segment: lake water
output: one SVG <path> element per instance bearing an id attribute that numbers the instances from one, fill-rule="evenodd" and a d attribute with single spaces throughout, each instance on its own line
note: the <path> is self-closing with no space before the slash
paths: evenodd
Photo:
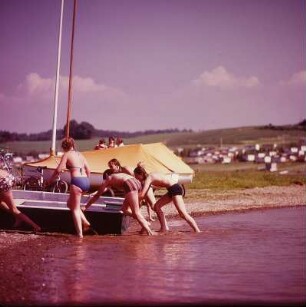
<path id="1" fill-rule="evenodd" d="M 196 218 L 202 233 L 197 234 L 192 232 L 190 227 L 182 219 L 169 221 L 171 232 L 151 237 L 138 234 L 138 225 L 133 225 L 127 234 L 120 236 L 86 236 L 82 241 L 72 238 L 59 238 L 59 245 L 48 252 L 53 256 L 46 257 L 44 270 L 31 282 L 43 284 L 46 290 L 32 293 L 41 304 L 138 304 L 215 304 L 298 304 L 305 303 L 305 208 L 301 206 L 288 208 L 259 210 L 242 213 L 232 213 Z"/>

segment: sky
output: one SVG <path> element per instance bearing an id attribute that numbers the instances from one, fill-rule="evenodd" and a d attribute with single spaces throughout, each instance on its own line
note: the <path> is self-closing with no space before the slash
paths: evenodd
<path id="1" fill-rule="evenodd" d="M 275 125 L 294 124 L 305 119 L 306 102 L 305 29 L 305 0 L 78 0 L 73 51 L 71 119 L 88 122 L 98 129 L 133 132 L 154 129 L 190 129 L 197 131 L 225 128 L 271 124 Z M 0 130 L 22 133 L 37 133 L 52 129 L 54 110 L 55 85 L 61 0 L 0 0 Z M 57 121 L 57 128 L 61 129 L 65 125 L 67 114 L 68 89 L 73 8 L 73 0 L 65 0 L 64 5 L 62 44 Z"/>

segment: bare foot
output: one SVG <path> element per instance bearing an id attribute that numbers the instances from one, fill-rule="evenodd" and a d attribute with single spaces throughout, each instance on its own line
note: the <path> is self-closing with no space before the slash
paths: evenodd
<path id="1" fill-rule="evenodd" d="M 83 232 L 86 232 L 90 230 L 91 226 L 90 224 L 85 224 L 87 225 L 83 225 Z"/>
<path id="2" fill-rule="evenodd" d="M 41 231 L 41 227 L 37 225 L 33 226 L 34 231 L 36 232 L 40 232 Z"/>

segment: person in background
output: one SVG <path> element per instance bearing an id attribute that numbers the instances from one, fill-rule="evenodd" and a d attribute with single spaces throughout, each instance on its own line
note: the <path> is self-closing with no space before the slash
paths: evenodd
<path id="1" fill-rule="evenodd" d="M 41 227 L 31 220 L 28 216 L 24 214 L 17 208 L 14 200 L 12 191 L 12 187 L 14 183 L 14 176 L 5 170 L 4 170 L 0 168 L 0 204 L 2 203 L 6 210 L 7 210 L 12 214 L 14 215 L 15 219 L 15 223 L 13 227 L 16 228 L 23 222 L 24 222 L 32 227 L 35 232 L 37 231 L 41 231 Z"/>
<path id="2" fill-rule="evenodd" d="M 109 168 L 104 171 L 103 173 L 103 177 L 104 181 L 108 176 L 114 173 L 125 173 L 130 175 L 134 175 L 133 172 L 132 168 L 128 167 L 123 167 L 118 160 L 114 158 L 115 159 L 111 159 L 108 163 Z M 110 191 L 111 196 L 115 196 L 115 194 L 121 194 L 121 191 L 113 191 L 109 186 L 108 188 L 105 192 L 105 193 L 109 193 Z"/>
<path id="3" fill-rule="evenodd" d="M 178 183 L 178 178 L 175 176 L 171 176 L 171 174 L 153 173 L 148 174 L 142 166 L 138 165 L 134 171 L 135 177 L 143 184 L 143 188 L 139 195 L 140 200 L 145 197 L 149 189 L 152 185 L 156 187 L 162 187 L 167 189 L 167 193 L 164 195 L 155 203 L 154 208 L 155 212 L 156 212 L 161 225 L 160 232 L 165 232 L 169 230 L 164 214 L 161 208 L 166 205 L 173 201 L 174 204 L 181 218 L 183 218 L 192 228 L 196 232 L 200 232 L 196 222 L 188 213 L 183 199 L 183 191 L 182 187 Z"/>
<path id="4" fill-rule="evenodd" d="M 47 183 L 49 185 L 55 180 L 60 173 L 66 169 L 70 171 L 71 178 L 70 193 L 67 203 L 67 207 L 71 210 L 76 231 L 78 237 L 83 238 L 83 226 L 85 231 L 89 230 L 91 226 L 80 207 L 81 197 L 83 193 L 88 191 L 90 187 L 89 177 L 90 175 L 90 170 L 87 162 L 84 156 L 80 152 L 75 149 L 75 143 L 74 139 L 69 137 L 62 141 L 62 148 L 64 153 L 58 166 Z"/>
<path id="5" fill-rule="evenodd" d="M 126 166 L 121 166 L 120 162 L 117 159 L 113 158 L 115 159 L 111 159 L 108 163 L 109 169 L 114 173 L 125 173 L 134 176 L 133 168 Z"/>
<path id="6" fill-rule="evenodd" d="M 117 147 L 115 137 L 111 136 L 110 138 L 109 136 L 109 142 L 108 140 L 109 144 L 108 142 L 108 148 L 116 148 Z"/>
<path id="7" fill-rule="evenodd" d="M 90 207 L 108 188 L 115 188 L 120 190 L 124 189 L 125 196 L 124 201 L 122 206 L 122 210 L 124 214 L 131 215 L 136 219 L 148 235 L 153 235 L 153 233 L 149 226 L 148 222 L 146 220 L 143 216 L 140 211 L 138 194 L 141 189 L 141 183 L 134 177 L 128 174 L 124 173 L 112 173 L 103 181 L 97 192 L 94 196 L 90 198 L 86 205 L 84 209 L 82 208 L 84 211 Z"/>
<path id="8" fill-rule="evenodd" d="M 123 139 L 119 137 L 116 139 L 116 143 L 117 147 L 123 147 L 124 145 Z"/>
<path id="9" fill-rule="evenodd" d="M 95 146 L 95 150 L 105 149 L 109 147 L 107 145 L 105 139 L 100 139 L 98 144 Z"/>

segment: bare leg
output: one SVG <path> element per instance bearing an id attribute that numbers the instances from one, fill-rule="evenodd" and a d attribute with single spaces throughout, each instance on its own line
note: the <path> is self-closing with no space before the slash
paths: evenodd
<path id="1" fill-rule="evenodd" d="M 133 191 L 126 194 L 126 198 L 125 198 L 129 205 L 132 211 L 133 215 L 137 220 L 141 226 L 145 229 L 148 235 L 153 235 L 153 233 L 151 229 L 149 227 L 148 223 L 143 216 L 140 211 L 139 206 L 139 202 L 138 193 L 137 191 Z"/>
<path id="2" fill-rule="evenodd" d="M 74 223 L 75 227 L 78 237 L 82 238 L 83 237 L 82 224 L 82 212 L 80 208 L 80 203 L 82 194 L 80 189 L 77 187 L 73 185 L 71 185 L 70 190 L 70 195 L 67 204 L 68 208 L 71 210 Z"/>
<path id="3" fill-rule="evenodd" d="M 175 195 L 177 196 L 173 196 L 173 201 L 180 216 L 182 218 L 192 227 L 195 232 L 201 232 L 197 225 L 197 224 L 195 221 L 187 211 L 186 208 L 185 204 L 181 195 Z"/>
<path id="4" fill-rule="evenodd" d="M 34 222 L 26 215 L 20 212 L 16 206 L 13 198 L 12 191 L 10 190 L 6 192 L 2 192 L 1 199 L 5 202 L 9 209 L 11 213 L 15 216 L 16 220 L 14 226 L 17 226 L 22 222 L 20 221 L 24 222 L 33 227 L 34 231 L 41 231 L 41 227 Z"/>
<path id="5" fill-rule="evenodd" d="M 126 198 L 124 201 L 121 209 L 124 214 L 129 216 L 134 217 L 128 200 Z"/>
<path id="6" fill-rule="evenodd" d="M 81 216 L 82 224 L 84 228 L 89 228 L 91 226 L 89 221 L 87 220 L 85 215 L 83 211 L 81 210 L 80 209 L 81 213 L 80 211 Z"/>
<path id="7" fill-rule="evenodd" d="M 133 213 L 129 204 L 128 200 L 126 198 L 123 203 L 122 210 L 123 213 L 128 216 L 132 217 L 136 219 L 136 217 Z M 146 232 L 146 230 L 143 226 L 139 232 L 139 233 L 143 234 L 142 233 Z"/>
<path id="8" fill-rule="evenodd" d="M 161 226 L 160 231 L 163 232 L 169 231 L 169 228 L 164 214 L 162 210 L 160 209 L 164 206 L 170 203 L 172 199 L 166 194 L 165 194 L 157 201 L 154 207 L 155 211 L 157 215 Z"/>
<path id="9" fill-rule="evenodd" d="M 91 230 L 91 225 L 90 223 L 86 218 L 84 213 L 81 209 L 80 211 L 81 218 L 83 229 L 83 231 L 84 233 L 90 230 Z"/>

